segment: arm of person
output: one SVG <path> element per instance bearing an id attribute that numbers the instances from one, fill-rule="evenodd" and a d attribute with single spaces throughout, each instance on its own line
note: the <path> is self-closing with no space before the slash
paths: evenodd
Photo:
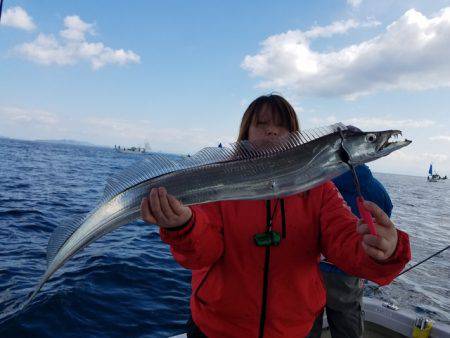
<path id="1" fill-rule="evenodd" d="M 188 207 L 184 205 L 173 196 L 167 193 L 164 188 L 155 188 L 150 191 L 149 197 L 143 199 L 141 205 L 141 211 L 142 219 L 148 223 L 160 225 L 160 235 L 162 240 L 166 243 L 170 245 L 170 249 L 176 261 L 181 265 L 186 268 L 195 270 L 210 266 L 222 255 L 224 247 L 222 230 L 223 226 L 219 203 L 212 203 Z"/>
<path id="2" fill-rule="evenodd" d="M 320 214 L 321 242 L 322 251 L 329 261 L 337 266 L 348 274 L 371 280 L 381 285 L 389 284 L 397 275 L 411 258 L 409 239 L 406 233 L 397 229 L 386 214 L 375 204 L 371 202 L 365 202 L 365 206 L 372 214 L 377 231 L 377 235 L 371 235 L 367 225 L 353 215 L 334 185 L 330 182 L 324 185 L 322 197 L 322 205 Z"/>

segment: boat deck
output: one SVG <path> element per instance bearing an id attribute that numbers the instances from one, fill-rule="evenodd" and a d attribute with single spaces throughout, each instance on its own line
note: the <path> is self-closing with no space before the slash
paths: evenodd
<path id="1" fill-rule="evenodd" d="M 370 322 L 365 322 L 364 326 L 364 330 L 363 337 L 366 338 L 404 338 L 407 337 L 403 335 L 386 328 Z M 331 336 L 329 328 L 328 327 L 324 329 L 323 329 L 321 337 L 324 338 L 331 338 Z"/>

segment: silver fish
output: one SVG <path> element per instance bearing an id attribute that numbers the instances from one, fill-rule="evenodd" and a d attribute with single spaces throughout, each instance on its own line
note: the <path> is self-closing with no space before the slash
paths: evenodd
<path id="1" fill-rule="evenodd" d="M 269 199 L 293 194 L 308 190 L 340 175 L 349 169 L 342 156 L 342 143 L 350 155 L 349 163 L 356 165 L 372 161 L 410 144 L 409 140 L 390 141 L 391 137 L 401 135 L 401 131 L 393 130 L 374 132 L 360 132 L 347 130 L 344 125 L 339 123 L 331 126 L 293 133 L 277 144 L 272 144 L 261 147 L 246 141 L 233 144 L 229 147 L 205 148 L 193 156 L 172 160 L 164 156 L 155 154 L 108 180 L 103 197 L 98 206 L 86 216 L 70 224 L 56 229 L 50 239 L 47 250 L 48 268 L 39 283 L 25 305 L 30 302 L 48 279 L 71 257 L 90 243 L 119 227 L 140 218 L 140 203 L 153 187 L 165 187 L 167 191 L 186 205 L 197 204 L 221 200 L 246 200 Z"/>

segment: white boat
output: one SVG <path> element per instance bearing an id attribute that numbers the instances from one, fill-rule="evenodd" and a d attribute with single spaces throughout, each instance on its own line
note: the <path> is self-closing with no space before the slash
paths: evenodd
<path id="1" fill-rule="evenodd" d="M 142 154 L 151 152 L 151 149 L 148 143 L 147 144 L 146 142 L 144 147 L 130 147 L 128 148 L 114 145 L 114 150 L 121 153 Z"/>
<path id="2" fill-rule="evenodd" d="M 363 337 L 372 338 L 390 338 L 413 337 L 413 331 L 420 316 L 412 311 L 407 309 L 403 309 L 391 303 L 386 303 L 374 298 L 364 297 L 363 301 L 364 325 L 364 332 Z M 443 323 L 438 323 L 431 321 L 427 328 L 422 329 L 422 334 L 416 337 L 445 338 L 450 338 L 450 326 Z M 331 337 L 326 316 L 324 316 L 324 323 L 321 337 L 326 338 Z M 182 334 L 171 337 L 174 338 L 186 338 L 187 334 Z"/>
<path id="3" fill-rule="evenodd" d="M 383 302 L 375 298 L 364 297 L 363 301 L 364 321 L 364 337 L 376 338 L 380 338 L 384 337 L 388 338 L 401 337 L 412 337 L 414 328 L 417 321 L 421 316 L 408 309 L 403 309 L 391 303 Z M 429 336 L 425 335 L 426 328 L 423 329 L 422 335 L 417 337 L 444 338 L 450 338 L 450 326 L 443 323 L 438 323 L 431 321 L 430 327 L 428 327 Z M 324 321 L 324 330 L 321 337 L 331 337 L 327 322 L 325 316 Z"/>

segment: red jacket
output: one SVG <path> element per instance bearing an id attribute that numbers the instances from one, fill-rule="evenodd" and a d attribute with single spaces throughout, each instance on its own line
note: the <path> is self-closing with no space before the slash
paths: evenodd
<path id="1" fill-rule="evenodd" d="M 325 292 L 318 266 L 319 257 L 321 252 L 333 263 L 350 275 L 371 280 L 381 285 L 389 284 L 411 258 L 408 234 L 398 230 L 398 245 L 392 257 L 387 262 L 377 262 L 366 255 L 361 246 L 361 237 L 356 231 L 356 219 L 333 184 L 329 182 L 304 193 L 284 198 L 285 210 L 285 236 L 278 246 L 260 247 L 254 243 L 254 235 L 266 231 L 266 201 L 224 201 L 192 206 L 193 217 L 186 227 L 178 231 L 168 231 L 161 228 L 161 239 L 169 244 L 175 259 L 184 267 L 192 270 L 192 293 L 190 305 L 194 322 L 209 337 L 258 337 L 260 326 L 264 331 L 264 337 L 302 337 L 308 334 L 316 317 L 325 305 Z M 282 233 L 282 220 L 279 202 L 273 221 L 273 230 Z M 267 250 L 269 254 L 267 278 L 264 283 L 264 273 Z M 263 299 L 263 284 L 267 282 L 265 305 Z M 271 209 L 275 207 L 275 200 L 271 200 Z"/>

